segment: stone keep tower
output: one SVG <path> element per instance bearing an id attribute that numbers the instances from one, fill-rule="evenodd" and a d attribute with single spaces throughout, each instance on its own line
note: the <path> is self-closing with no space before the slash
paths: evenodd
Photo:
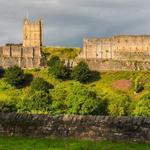
<path id="1" fill-rule="evenodd" d="M 42 45 L 42 33 L 43 29 L 42 20 L 39 20 L 31 22 L 26 18 L 24 19 L 23 30 L 23 47 L 41 47 Z"/>

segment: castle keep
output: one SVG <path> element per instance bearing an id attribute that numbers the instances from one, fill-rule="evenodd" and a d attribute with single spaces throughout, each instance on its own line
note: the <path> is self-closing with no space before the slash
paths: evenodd
<path id="1" fill-rule="evenodd" d="M 35 68 L 40 66 L 41 64 L 41 55 L 42 37 L 42 24 L 41 20 L 31 22 L 26 18 L 25 17 L 23 24 L 23 45 L 21 44 L 7 44 L 4 46 L 0 47 L 0 66 L 6 68 L 16 65 L 22 68 Z"/>
<path id="2" fill-rule="evenodd" d="M 83 49 L 82 51 L 78 57 L 78 59 L 82 59 L 86 60 L 92 70 L 102 71 L 109 70 L 116 70 L 114 71 L 121 70 L 149 70 L 150 68 L 150 36 L 144 35 L 122 35 L 120 36 L 115 36 L 108 38 L 102 38 L 84 39 Z"/>

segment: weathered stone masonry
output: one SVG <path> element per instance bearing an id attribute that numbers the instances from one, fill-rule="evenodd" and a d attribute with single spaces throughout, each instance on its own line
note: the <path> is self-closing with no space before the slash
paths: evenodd
<path id="1" fill-rule="evenodd" d="M 29 115 L 25 114 L 7 113 L 0 113 L 0 135 L 22 135 L 26 136 L 49 137 L 59 137 L 66 138 L 64 137 L 75 138 L 87 139 L 100 140 L 118 140 L 133 141 L 146 142 L 150 142 L 150 117 L 140 117 L 136 118 L 132 117 L 118 117 L 96 116 L 77 116 L 73 115 L 65 116 L 58 115 L 60 116 L 40 115 Z"/>
<path id="2" fill-rule="evenodd" d="M 6 46 L 0 47 L 0 66 L 3 66 L 1 67 L 7 68 L 15 65 L 20 67 L 23 68 L 35 68 L 40 66 L 41 64 L 41 59 L 42 59 L 41 55 L 41 51 L 40 47 L 26 47 L 14 45 L 10 45 L 12 46 Z"/>
<path id="3" fill-rule="evenodd" d="M 41 20 L 34 21 L 32 22 L 25 18 L 23 24 L 23 44 L 10 44 L 0 47 L 0 67 L 7 68 L 13 66 L 18 66 L 22 68 L 35 68 L 39 67 L 43 65 L 42 62 L 43 61 L 41 53 L 42 41 L 43 41 L 42 37 L 43 31 L 43 25 Z"/>
<path id="4" fill-rule="evenodd" d="M 149 70 L 150 68 L 150 36 L 148 35 L 122 35 L 118 36 L 114 36 L 109 38 L 102 38 L 84 39 L 83 49 L 77 59 L 83 59 L 87 61 L 91 69 L 100 71 L 111 70 L 117 71 L 120 70 Z"/>

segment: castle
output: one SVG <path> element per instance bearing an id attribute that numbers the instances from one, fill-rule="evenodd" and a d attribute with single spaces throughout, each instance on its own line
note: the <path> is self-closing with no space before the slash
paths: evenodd
<path id="1" fill-rule="evenodd" d="M 112 70 L 116 71 L 123 70 L 149 70 L 150 68 L 150 36 L 148 35 L 121 35 L 119 36 L 115 36 L 108 38 L 102 38 L 84 39 L 84 43 L 83 48 L 80 54 L 77 59 L 84 59 L 89 65 L 89 66 L 92 70 L 103 71 Z"/>
<path id="2" fill-rule="evenodd" d="M 20 67 L 23 68 L 35 68 L 41 66 L 41 59 L 42 59 L 41 55 L 42 37 L 42 32 L 43 28 L 42 21 L 40 20 L 35 21 L 31 22 L 26 18 L 25 17 L 23 24 L 23 44 L 7 44 L 4 46 L 0 47 L 0 66 L 4 68 L 7 68 L 15 65 Z"/>
<path id="3" fill-rule="evenodd" d="M 81 52 L 78 57 L 74 60 L 74 64 L 80 60 L 85 60 L 88 64 L 91 70 L 102 71 L 115 70 L 113 71 L 128 70 L 150 70 L 150 35 L 122 35 L 118 36 L 114 36 L 109 38 L 100 38 L 84 39 L 83 48 Z M 35 68 L 43 66 L 43 59 L 41 53 L 42 44 L 43 40 L 43 25 L 41 20 L 34 21 L 30 21 L 25 17 L 23 24 L 23 44 L 7 44 L 4 46 L 0 47 L 0 67 L 7 68 L 16 65 L 22 68 Z"/>

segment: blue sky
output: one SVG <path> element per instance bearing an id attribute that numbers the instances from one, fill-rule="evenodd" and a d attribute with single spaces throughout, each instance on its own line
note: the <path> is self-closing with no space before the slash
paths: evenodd
<path id="1" fill-rule="evenodd" d="M 84 37 L 106 37 L 114 35 L 127 34 L 150 34 L 150 0 L 0 0 L 0 46 L 10 42 L 17 43 L 22 43 L 22 27 L 23 19 L 28 13 L 29 19 L 33 20 L 35 19 L 42 18 L 44 22 L 44 44 L 47 45 L 74 46 L 78 46 L 82 47 L 82 42 Z"/>

